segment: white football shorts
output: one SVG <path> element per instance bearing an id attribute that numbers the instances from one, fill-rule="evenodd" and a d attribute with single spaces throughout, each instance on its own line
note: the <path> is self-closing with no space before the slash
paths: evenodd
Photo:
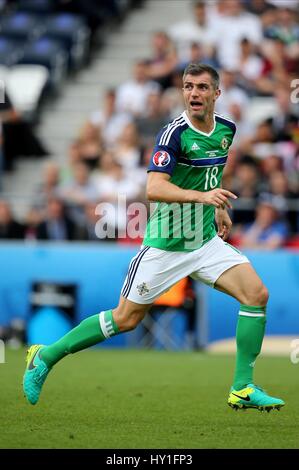
<path id="1" fill-rule="evenodd" d="M 147 246 L 142 246 L 138 254 L 131 260 L 126 278 L 121 292 L 122 296 L 133 302 L 140 304 L 151 304 L 157 298 L 171 288 L 177 282 L 187 276 L 191 276 L 194 280 L 198 280 L 212 287 L 213 287 L 220 275 L 233 266 L 249 262 L 248 258 L 217 235 L 215 237 L 198 249 L 190 252 L 179 252 L 167 251 Z"/>

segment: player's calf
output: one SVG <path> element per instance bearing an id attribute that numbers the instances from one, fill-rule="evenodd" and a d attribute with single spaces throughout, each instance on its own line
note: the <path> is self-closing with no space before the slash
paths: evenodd
<path id="1" fill-rule="evenodd" d="M 30 348 L 27 359 L 27 364 L 24 376 L 23 384 L 25 396 L 31 404 L 36 404 L 38 400 L 44 383 L 48 374 L 52 367 L 66 355 L 75 353 L 108 339 L 120 333 L 134 329 L 144 317 L 150 306 L 148 305 L 139 305 L 129 301 L 122 297 L 117 309 L 104 311 L 85 319 L 77 326 L 56 342 L 48 346 L 35 345 Z"/>

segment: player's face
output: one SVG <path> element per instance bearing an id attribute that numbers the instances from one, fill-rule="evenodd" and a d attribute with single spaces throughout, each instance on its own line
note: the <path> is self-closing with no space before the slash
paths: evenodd
<path id="1" fill-rule="evenodd" d="M 214 112 L 215 101 L 220 94 L 220 90 L 214 88 L 211 76 L 206 72 L 198 76 L 191 75 L 187 75 L 184 80 L 183 87 L 183 93 L 186 107 L 190 118 L 204 120 Z"/>

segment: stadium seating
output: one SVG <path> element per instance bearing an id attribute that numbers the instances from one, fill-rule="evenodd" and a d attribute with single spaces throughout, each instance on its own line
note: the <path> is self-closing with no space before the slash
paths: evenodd
<path id="1" fill-rule="evenodd" d="M 43 31 L 45 27 L 44 23 L 39 21 L 37 17 L 31 14 L 23 12 L 18 12 L 5 17 L 2 19 L 0 27 L 1 29 L 1 34 L 6 37 L 18 41 L 22 42 L 30 40 L 39 36 Z"/>
<path id="2" fill-rule="evenodd" d="M 18 11 L 27 12 L 37 14 L 48 14 L 52 12 L 53 10 L 53 1 L 49 0 L 20 0 L 18 4 Z"/>
<path id="3" fill-rule="evenodd" d="M 21 58 L 23 56 L 24 48 L 19 43 L 0 34 L 0 64 L 6 66 L 10 66 L 17 63 Z"/>
<path id="4" fill-rule="evenodd" d="M 60 43 L 68 55 L 68 61 L 70 68 L 77 68 L 83 63 L 87 53 L 90 33 L 82 17 L 75 15 L 65 13 L 63 14 L 55 15 L 48 20 L 46 27 L 45 37 L 53 39 Z"/>
<path id="5" fill-rule="evenodd" d="M 43 91 L 49 78 L 49 73 L 47 68 L 41 65 L 16 65 L 11 67 L 6 77 L 6 82 L 7 92 L 15 109 L 23 114 L 24 113 L 34 113 L 36 110 Z"/>
<path id="6" fill-rule="evenodd" d="M 0 79 L 2 83 L 4 83 L 6 79 L 7 73 L 8 75 L 8 70 L 9 70 L 6 66 L 0 65 Z"/>
<path id="7" fill-rule="evenodd" d="M 52 89 L 57 89 L 65 77 L 67 70 L 67 56 L 60 43 L 53 39 L 45 37 L 42 37 L 31 43 L 25 48 L 24 54 L 18 64 L 28 64 L 41 65 L 47 68 L 49 72 L 49 80 L 47 84 Z"/>

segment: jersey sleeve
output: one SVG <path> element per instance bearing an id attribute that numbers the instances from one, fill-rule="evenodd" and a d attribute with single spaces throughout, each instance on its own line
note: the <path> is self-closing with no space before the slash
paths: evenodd
<path id="1" fill-rule="evenodd" d="M 168 130 L 169 126 L 165 126 L 159 133 L 157 137 L 155 145 L 151 156 L 150 161 L 148 168 L 148 172 L 152 171 L 166 173 L 172 175 L 178 160 L 180 153 L 180 138 L 177 132 L 172 132 Z"/>
<path id="2" fill-rule="evenodd" d="M 231 128 L 232 132 L 232 144 L 237 130 L 235 123 L 231 123 L 233 124 Z"/>

